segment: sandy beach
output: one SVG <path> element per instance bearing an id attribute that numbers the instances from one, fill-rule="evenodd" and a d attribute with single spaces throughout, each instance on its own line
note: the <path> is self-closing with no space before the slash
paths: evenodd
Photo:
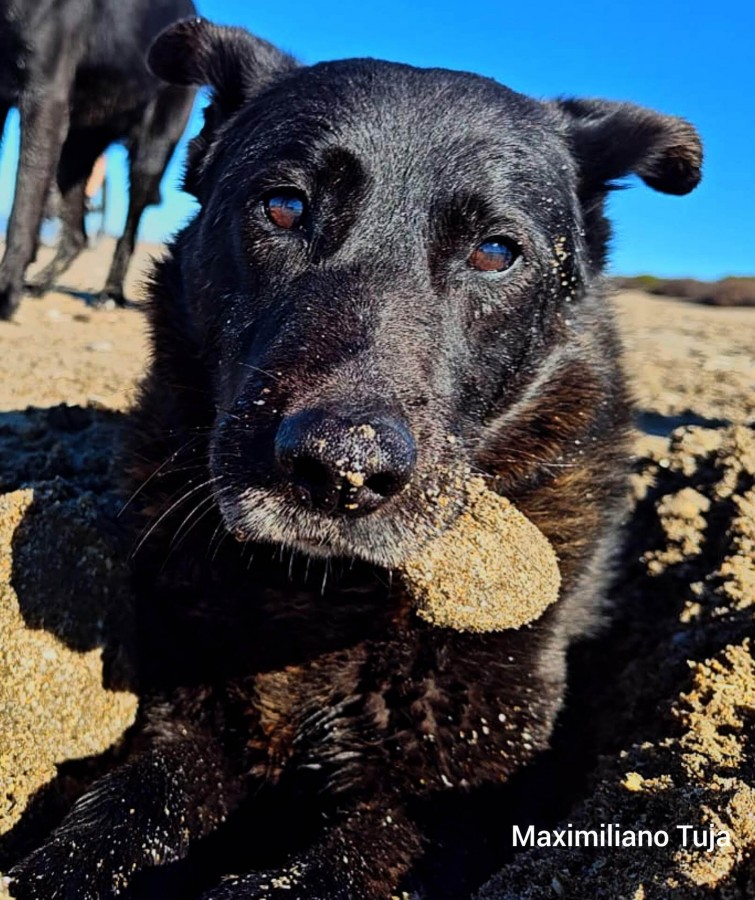
<path id="1" fill-rule="evenodd" d="M 755 669 L 749 641 L 755 604 L 755 437 L 755 309 L 716 309 L 630 290 L 615 297 L 637 409 L 635 451 L 628 519 L 614 590 L 616 614 L 607 630 L 574 653 L 572 700 L 553 752 L 553 768 L 574 774 L 549 813 L 557 821 L 588 824 L 599 821 L 671 830 L 684 823 L 728 831 L 732 844 L 716 852 L 674 844 L 644 852 L 524 849 L 480 895 L 487 900 L 569 897 L 684 898 L 755 896 L 755 879 L 749 859 L 755 847 Z M 132 264 L 126 292 L 134 302 L 126 309 L 95 309 L 90 301 L 104 280 L 113 244 L 108 239 L 79 258 L 55 291 L 40 299 L 26 297 L 15 321 L 0 324 L 0 690 L 0 774 L 12 783 L 0 799 L 0 869 L 4 869 L 42 834 L 107 761 L 107 753 L 133 719 L 136 704 L 117 650 L 129 637 L 127 581 L 118 534 L 105 527 L 117 505 L 111 450 L 147 362 L 146 322 L 140 306 L 145 271 L 160 246 L 140 246 Z"/>

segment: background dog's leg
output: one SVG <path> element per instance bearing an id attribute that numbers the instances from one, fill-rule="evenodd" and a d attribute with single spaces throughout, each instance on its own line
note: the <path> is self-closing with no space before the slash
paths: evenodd
<path id="1" fill-rule="evenodd" d="M 20 299 L 26 267 L 34 258 L 39 238 L 39 231 L 46 199 L 68 125 L 70 93 L 76 67 L 74 50 L 68 47 L 63 48 L 64 37 L 56 48 L 57 55 L 50 64 L 54 69 L 51 79 L 36 73 L 29 74 L 29 86 L 20 101 L 21 136 L 20 153 L 13 205 L 7 231 L 5 255 L 0 266 L 0 318 L 10 318 L 17 307 Z"/>
<path id="2" fill-rule="evenodd" d="M 34 293 L 41 294 L 46 292 L 86 246 L 87 241 L 85 224 L 86 204 L 86 183 L 96 160 L 110 143 L 110 136 L 99 129 L 72 129 L 64 143 L 59 162 L 57 179 L 61 197 L 59 214 L 62 228 L 54 259 L 40 272 L 31 288 Z"/>
<path id="3" fill-rule="evenodd" d="M 123 286 L 129 262 L 133 252 L 138 228 L 146 206 L 160 202 L 160 182 L 189 116 L 194 94 L 183 88 L 165 87 L 148 107 L 138 129 L 131 140 L 129 170 L 129 203 L 125 228 L 117 243 L 113 259 L 102 296 L 102 300 L 113 299 L 119 306 L 125 303 Z"/>
<path id="4" fill-rule="evenodd" d="M 0 147 L 2 147 L 3 136 L 5 124 L 10 107 L 4 100 L 0 99 Z"/>
<path id="5" fill-rule="evenodd" d="M 170 725 L 171 735 L 163 737 L 133 760 L 101 779 L 76 804 L 47 841 L 10 872 L 12 895 L 19 900 L 37 900 L 60 897 L 117 897 L 139 870 L 185 858 L 191 841 L 212 832 L 238 801 L 239 784 L 230 773 L 220 747 L 212 738 L 179 721 Z"/>
<path id="6" fill-rule="evenodd" d="M 333 828 L 309 851 L 280 869 L 228 877 L 219 886 L 203 896 L 202 900 L 290 900 L 385 900 L 395 893 L 396 886 L 422 852 L 422 839 L 414 823 L 397 807 L 389 805 L 378 807 L 371 804 L 369 808 L 360 808 L 339 826 Z"/>

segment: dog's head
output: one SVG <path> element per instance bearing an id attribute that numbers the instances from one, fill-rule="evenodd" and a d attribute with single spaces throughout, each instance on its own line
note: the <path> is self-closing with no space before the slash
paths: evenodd
<path id="1" fill-rule="evenodd" d="M 683 195 L 694 187 L 700 178 L 701 148 L 693 128 L 683 121 L 634 106 L 597 101 L 536 102 L 481 76 L 354 59 L 306 67 L 245 31 L 192 19 L 173 26 L 159 37 L 150 52 L 150 68 L 167 82 L 211 86 L 205 126 L 190 148 L 186 182 L 202 209 L 182 237 L 183 327 L 211 378 L 216 415 L 210 441 L 211 478 L 227 525 L 243 539 L 279 542 L 316 554 L 356 555 L 390 566 L 402 560 L 425 535 L 453 519 L 464 474 L 497 457 L 491 448 L 516 429 L 518 418 L 537 393 L 574 381 L 574 361 L 589 383 L 597 314 L 593 290 L 603 262 L 608 231 L 601 207 L 613 180 L 633 172 L 656 190 Z M 602 400 L 599 384 L 587 393 L 596 409 Z M 592 411 L 581 409 L 572 418 L 589 421 Z"/>

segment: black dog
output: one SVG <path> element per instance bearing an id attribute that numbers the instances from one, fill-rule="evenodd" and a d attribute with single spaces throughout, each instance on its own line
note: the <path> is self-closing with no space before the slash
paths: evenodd
<path id="1" fill-rule="evenodd" d="M 143 703 L 132 756 L 81 799 L 47 842 L 12 871 L 17 898 L 107 897 L 144 889 L 166 863 L 203 855 L 207 898 L 302 898 L 374 900 L 417 887 L 420 860 L 433 854 L 425 826 L 439 798 L 502 783 L 546 746 L 564 691 L 566 645 L 597 619 L 623 490 L 628 407 L 611 312 L 600 278 L 609 231 L 602 205 L 612 180 L 634 171 L 655 190 L 686 194 L 700 178 L 701 147 L 690 124 L 630 105 L 588 100 L 540 103 L 475 75 L 357 59 L 305 67 L 248 33 L 195 20 L 168 29 L 150 51 L 153 71 L 175 84 L 210 84 L 214 92 L 204 129 L 191 145 L 186 183 L 202 206 L 156 271 L 150 306 L 155 356 L 130 436 L 127 462 L 144 524 L 137 555 L 141 597 Z M 561 558 L 562 599 L 535 623 L 520 630 L 479 636 L 433 628 L 419 620 L 390 572 L 442 516 L 450 523 L 457 506 L 432 502 L 454 492 L 454 474 L 467 467 L 482 473 L 547 533 Z M 480 874 L 464 873 L 433 888 L 432 897 L 462 897 Z"/>
<path id="2" fill-rule="evenodd" d="M 161 85 L 148 70 L 144 59 L 152 39 L 171 22 L 194 13 L 192 0 L 68 0 L 52 3 L 41 0 L 0 0 L 0 136 L 10 107 L 19 106 L 21 121 L 21 144 L 13 207 L 7 230 L 5 255 L 0 266 L 0 318 L 10 318 L 20 301 L 26 268 L 35 257 L 41 221 L 55 171 L 62 200 L 60 210 L 62 231 L 55 258 L 41 274 L 35 288 L 43 293 L 86 246 L 85 217 L 85 185 L 96 159 L 112 143 L 124 140 L 129 150 L 130 196 L 125 230 L 117 245 L 103 294 L 123 304 L 123 283 L 143 211 L 147 205 L 160 202 L 159 182 L 189 118 L 194 92 L 187 88 Z"/>

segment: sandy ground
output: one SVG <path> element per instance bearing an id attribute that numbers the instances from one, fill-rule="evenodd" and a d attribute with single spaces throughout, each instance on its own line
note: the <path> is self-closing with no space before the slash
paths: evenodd
<path id="1" fill-rule="evenodd" d="M 81 256 L 64 277 L 65 291 L 48 294 L 43 300 L 26 299 L 13 323 L 0 325 L 0 410 L 21 409 L 27 405 L 50 406 L 58 403 L 99 405 L 113 409 L 125 409 L 133 396 L 134 385 L 143 369 L 146 356 L 146 341 L 143 319 L 136 303 L 132 309 L 107 311 L 92 309 L 87 303 L 105 279 L 114 242 L 105 239 L 97 249 Z M 755 317 L 751 309 L 724 309 L 705 307 L 631 291 L 618 295 L 617 303 L 627 350 L 628 368 L 633 377 L 639 408 L 650 417 L 642 423 L 650 433 L 668 433 L 675 421 L 694 422 L 702 420 L 752 421 L 755 416 L 755 377 L 753 373 L 753 348 L 755 344 Z M 161 255 L 159 245 L 141 245 L 137 250 L 126 285 L 127 296 L 138 300 L 150 259 Z M 31 275 L 49 259 L 49 250 L 44 250 Z"/>
<path id="2" fill-rule="evenodd" d="M 616 298 L 638 409 L 632 507 L 615 593 L 618 611 L 612 628 L 574 654 L 574 704 L 561 727 L 553 759 L 572 783 L 551 810 L 553 824 L 616 822 L 627 828 L 670 828 L 687 823 L 729 829 L 733 846 L 715 853 L 673 845 L 657 852 L 531 851 L 519 855 L 480 895 L 487 900 L 550 898 L 742 898 L 755 896 L 755 879 L 748 860 L 755 847 L 755 673 L 749 640 L 755 596 L 755 438 L 755 310 L 708 308 L 629 291 Z M 139 248 L 126 289 L 137 302 L 128 310 L 95 310 L 87 302 L 104 281 L 112 245 L 106 242 L 81 257 L 63 280 L 68 287 L 40 299 L 26 298 L 15 322 L 0 324 L 0 779 L 0 868 L 6 867 L 54 821 L 93 772 L 86 768 L 133 721 L 134 699 L 128 690 L 129 673 L 119 666 L 119 648 L 129 642 L 129 624 L 120 613 L 128 604 L 117 525 L 110 449 L 146 361 L 145 322 L 137 301 L 146 264 L 160 247 Z"/>
<path id="3" fill-rule="evenodd" d="M 143 315 L 137 307 L 113 311 L 94 309 L 91 305 L 95 294 L 104 284 L 114 246 L 113 240 L 104 239 L 97 249 L 83 254 L 63 277 L 64 292 L 49 293 L 44 299 L 25 298 L 13 322 L 0 325 L 0 410 L 22 409 L 27 406 L 53 406 L 59 403 L 78 405 L 90 404 L 120 410 L 127 407 L 133 396 L 134 386 L 144 367 L 147 349 Z M 142 245 L 137 249 L 125 287 L 127 298 L 139 298 L 150 259 L 160 254 L 161 248 L 155 245 Z M 52 257 L 46 248 L 30 271 L 30 277 Z"/>
<path id="4" fill-rule="evenodd" d="M 627 354 L 628 369 L 632 376 L 638 408 L 647 415 L 639 422 L 650 433 L 668 433 L 676 418 L 690 424 L 713 424 L 727 421 L 752 423 L 755 417 L 755 316 L 750 308 L 720 308 L 700 306 L 680 300 L 655 297 L 634 290 L 618 294 L 617 302 Z M 653 421 L 658 415 L 670 420 L 665 422 Z"/>

